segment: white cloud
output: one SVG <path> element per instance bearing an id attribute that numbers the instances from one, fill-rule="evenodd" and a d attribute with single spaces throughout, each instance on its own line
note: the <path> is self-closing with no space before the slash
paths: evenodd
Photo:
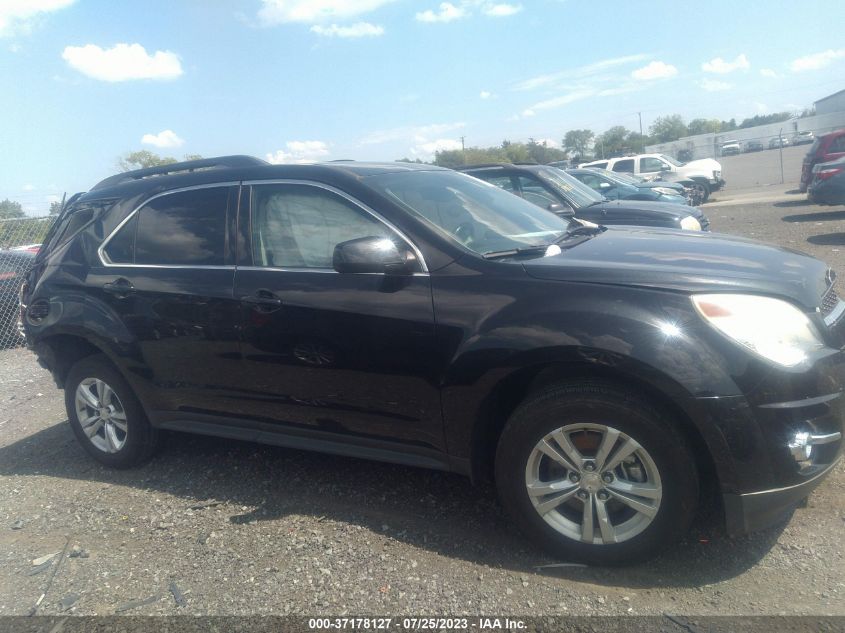
<path id="1" fill-rule="evenodd" d="M 676 67 L 661 61 L 653 61 L 643 67 L 635 70 L 631 74 L 632 78 L 638 80 L 650 80 L 670 78 L 677 75 L 678 71 Z"/>
<path id="2" fill-rule="evenodd" d="M 764 103 L 758 102 L 754 102 L 755 109 L 757 114 L 764 115 L 769 113 L 770 109 L 768 105 Z"/>
<path id="3" fill-rule="evenodd" d="M 139 44 L 120 43 L 109 49 L 104 49 L 96 45 L 90 44 L 83 46 L 69 46 L 64 49 L 62 57 L 71 67 L 88 76 L 103 81 L 116 82 L 143 79 L 154 79 L 158 80 L 173 79 L 183 74 L 180 60 L 175 53 L 168 51 L 157 51 L 151 55 Z"/>
<path id="4" fill-rule="evenodd" d="M 706 91 L 710 92 L 723 91 L 728 90 L 733 87 L 731 84 L 724 82 L 707 78 L 705 78 L 697 82 L 700 87 Z"/>
<path id="5" fill-rule="evenodd" d="M 263 5 L 258 14 L 260 22 L 266 26 L 270 26 L 285 23 L 302 23 L 309 24 L 350 19 L 374 11 L 394 0 L 262 0 Z"/>
<path id="6" fill-rule="evenodd" d="M 738 70 L 746 70 L 750 68 L 750 64 L 745 54 L 740 54 L 732 61 L 726 61 L 719 56 L 707 62 L 702 63 L 701 68 L 704 72 L 719 74 L 726 74 Z"/>
<path id="7" fill-rule="evenodd" d="M 644 60 L 647 56 L 644 53 L 607 59 L 578 67 L 566 69 L 557 72 L 540 75 L 518 82 L 512 88 L 518 91 L 528 91 L 540 88 L 549 88 L 562 81 L 566 80 L 590 78 L 616 67 L 630 64 Z"/>
<path id="8" fill-rule="evenodd" d="M 492 97 L 492 93 L 488 91 L 481 91 L 479 95 L 480 99 L 485 100 L 489 99 Z"/>
<path id="9" fill-rule="evenodd" d="M 179 147 L 184 144 L 184 139 L 180 138 L 176 133 L 169 129 L 165 129 L 157 134 L 144 134 L 141 140 L 142 144 L 151 145 L 158 148 L 172 148 Z"/>
<path id="10" fill-rule="evenodd" d="M 416 13 L 415 18 L 418 21 L 427 23 L 448 22 L 468 16 L 468 12 L 463 6 L 459 7 L 449 2 L 444 2 L 439 5 L 439 11 L 436 12 L 430 9 Z"/>
<path id="11" fill-rule="evenodd" d="M 384 34 L 384 27 L 367 22 L 359 22 L 348 26 L 341 26 L 333 23 L 329 26 L 315 25 L 310 28 L 311 31 L 319 35 L 329 37 L 351 38 L 372 37 L 376 37 Z"/>
<path id="12" fill-rule="evenodd" d="M 574 102 L 591 97 L 597 93 L 592 89 L 581 90 L 570 92 L 538 102 L 531 106 L 522 113 L 522 116 L 534 116 L 538 110 L 544 110 L 555 109 Z"/>
<path id="13" fill-rule="evenodd" d="M 536 113 L 533 109 L 529 108 L 524 110 L 521 114 L 522 117 L 527 118 L 533 117 L 537 114 Z"/>
<path id="14" fill-rule="evenodd" d="M 764 68 L 760 70 L 760 72 L 761 76 L 769 78 L 776 78 L 778 77 L 778 73 L 774 70 L 769 68 Z"/>
<path id="15" fill-rule="evenodd" d="M 371 133 L 359 141 L 362 145 L 380 144 L 394 141 L 411 140 L 417 143 L 428 142 L 432 138 L 443 134 L 447 132 L 463 128 L 466 124 L 463 122 L 454 122 L 452 123 L 442 123 L 419 126 L 408 126 L 381 130 Z"/>
<path id="16" fill-rule="evenodd" d="M 831 49 L 818 53 L 812 54 L 798 58 L 791 62 L 790 69 L 794 72 L 801 72 L 811 70 L 817 70 L 826 67 L 836 60 L 845 57 L 845 48 L 836 50 Z"/>
<path id="17" fill-rule="evenodd" d="M 22 187 L 23 191 L 28 192 L 34 191 L 35 190 L 35 186 L 29 183 L 27 183 Z"/>
<path id="18" fill-rule="evenodd" d="M 552 148 L 559 149 L 560 145 L 559 141 L 547 138 L 541 138 L 539 139 L 535 139 L 535 142 L 541 145 L 545 144 L 547 148 Z"/>
<path id="19" fill-rule="evenodd" d="M 523 9 L 522 5 L 516 5 L 504 3 L 492 4 L 486 5 L 482 8 L 482 12 L 486 15 L 492 17 L 505 17 L 513 15 L 520 12 Z"/>
<path id="20" fill-rule="evenodd" d="M 73 4 L 75 0 L 1 0 L 0 5 L 0 37 L 13 35 L 18 32 L 28 32 L 32 25 L 32 21 L 44 14 L 68 7 Z"/>
<path id="21" fill-rule="evenodd" d="M 431 160 L 436 152 L 441 151 L 454 151 L 462 148 L 461 142 L 456 139 L 439 139 L 432 141 L 419 144 L 411 148 L 412 155 L 423 160 Z"/>
<path id="22" fill-rule="evenodd" d="M 268 153 L 266 157 L 269 162 L 273 164 L 294 163 L 307 163 L 314 162 L 330 154 L 327 143 L 320 141 L 312 141 L 290 141 L 285 144 L 286 150 L 278 150 L 272 153 Z"/>

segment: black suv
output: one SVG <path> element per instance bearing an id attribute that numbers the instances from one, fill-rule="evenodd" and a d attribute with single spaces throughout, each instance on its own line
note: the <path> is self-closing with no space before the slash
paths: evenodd
<path id="1" fill-rule="evenodd" d="M 536 205 L 558 213 L 573 215 L 579 219 L 604 225 L 644 226 L 692 230 L 709 230 L 709 221 L 701 209 L 683 204 L 637 200 L 609 200 L 571 175 L 553 167 L 534 164 L 488 164 L 463 167 L 459 170 L 481 179 L 526 199 Z"/>
<path id="2" fill-rule="evenodd" d="M 718 489 L 730 533 L 740 533 L 776 522 L 819 483 L 840 457 L 845 303 L 838 300 L 828 267 L 809 256 L 743 239 L 705 233 L 580 226 L 466 174 L 423 165 L 354 163 L 274 166 L 246 157 L 226 157 L 125 173 L 107 179 L 66 205 L 22 290 L 22 315 L 29 344 L 64 390 L 70 425 L 87 453 L 113 467 L 129 467 L 151 456 L 164 428 L 448 470 L 495 481 L 503 503 L 525 533 L 561 556 L 598 564 L 641 559 L 688 529 L 704 488 Z"/>

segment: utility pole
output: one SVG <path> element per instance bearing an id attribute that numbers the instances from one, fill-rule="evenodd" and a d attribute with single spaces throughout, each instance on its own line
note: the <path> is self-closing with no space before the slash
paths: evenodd
<path id="1" fill-rule="evenodd" d="M 784 184 L 783 155 L 782 152 L 783 145 L 782 141 L 783 141 L 782 133 L 784 129 L 781 127 L 779 131 L 779 145 L 778 143 L 779 148 L 780 160 L 781 180 L 781 184 Z"/>
<path id="2" fill-rule="evenodd" d="M 638 112 L 641 145 L 641 153 L 645 153 L 643 132 L 642 121 L 641 112 Z"/>
<path id="3" fill-rule="evenodd" d="M 464 164 L 466 164 L 465 145 L 465 138 L 466 137 L 462 136 L 460 137 L 462 149 L 462 159 Z"/>

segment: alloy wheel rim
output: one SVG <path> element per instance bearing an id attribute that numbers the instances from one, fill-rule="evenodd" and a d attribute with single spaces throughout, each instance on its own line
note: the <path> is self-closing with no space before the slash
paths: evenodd
<path id="1" fill-rule="evenodd" d="M 76 414 L 83 432 L 91 443 L 98 449 L 107 453 L 117 453 L 124 447 L 128 433 L 127 419 L 125 410 L 117 395 L 109 385 L 100 379 L 89 377 L 81 381 L 77 387 L 75 397 Z"/>
<path id="2" fill-rule="evenodd" d="M 654 461 L 642 445 L 626 434 L 610 426 L 600 424 L 580 423 L 561 427 L 544 436 L 535 446 L 528 458 L 525 473 L 526 490 L 533 507 L 548 525 L 567 538 L 587 544 L 604 545 L 624 542 L 643 532 L 653 521 L 659 511 L 663 492 L 659 471 Z"/>

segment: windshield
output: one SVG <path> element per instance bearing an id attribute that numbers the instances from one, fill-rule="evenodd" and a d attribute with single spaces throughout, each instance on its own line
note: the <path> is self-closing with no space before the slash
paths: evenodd
<path id="1" fill-rule="evenodd" d="M 554 168 L 543 167 L 537 170 L 538 176 L 546 182 L 556 188 L 572 202 L 576 208 L 582 208 L 603 201 L 604 197 L 596 192 L 591 188 L 569 174 Z"/>
<path id="2" fill-rule="evenodd" d="M 660 153 L 660 157 L 664 160 L 675 166 L 679 167 L 684 165 L 684 163 L 680 162 L 669 156 Z"/>
<path id="3" fill-rule="evenodd" d="M 449 171 L 417 171 L 378 175 L 366 178 L 365 183 L 376 191 L 409 210 L 447 236 L 479 254 L 490 252 L 548 244 L 564 233 L 569 226 L 569 221 L 534 205 L 515 195 L 483 181 L 467 175 Z"/>

